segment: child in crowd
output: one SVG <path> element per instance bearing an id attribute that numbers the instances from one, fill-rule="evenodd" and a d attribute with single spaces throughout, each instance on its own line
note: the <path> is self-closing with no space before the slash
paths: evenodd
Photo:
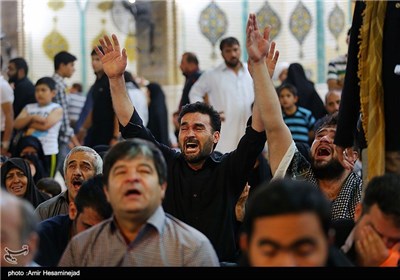
<path id="1" fill-rule="evenodd" d="M 47 168 L 50 172 L 50 176 L 54 177 L 56 169 L 57 159 L 57 155 L 59 151 L 58 142 L 58 137 L 63 113 L 63 109 L 59 104 L 52 102 L 52 100 L 56 94 L 56 83 L 51 77 L 43 77 L 36 82 L 35 89 L 35 96 L 37 103 L 27 104 L 16 119 L 14 125 L 15 129 L 24 130 L 26 135 L 31 135 L 38 138 L 42 144 L 43 149 L 45 156 Z"/>
<path id="2" fill-rule="evenodd" d="M 282 109 L 283 118 L 286 124 L 289 128 L 291 132 L 293 139 L 296 143 L 300 142 L 301 143 L 309 144 L 311 139 L 313 139 L 313 127 L 315 122 L 315 118 L 309 110 L 297 105 L 296 104 L 298 100 L 297 90 L 292 84 L 285 83 L 278 88 L 278 93 L 279 99 Z"/>

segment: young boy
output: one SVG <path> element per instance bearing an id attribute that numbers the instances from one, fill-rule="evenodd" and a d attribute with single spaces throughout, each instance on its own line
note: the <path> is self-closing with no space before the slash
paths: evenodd
<path id="1" fill-rule="evenodd" d="M 312 114 L 309 110 L 302 107 L 296 105 L 297 101 L 298 101 L 297 90 L 293 85 L 286 83 L 278 88 L 278 94 L 280 103 L 282 108 L 282 112 L 284 121 L 289 128 L 291 132 L 293 139 L 296 143 L 299 142 L 309 145 L 310 139 L 313 139 L 313 131 L 312 129 L 315 122 L 315 119 Z"/>
<path id="2" fill-rule="evenodd" d="M 51 77 L 43 77 L 36 82 L 35 89 L 35 96 L 37 103 L 29 104 L 25 106 L 14 122 L 14 129 L 22 129 L 25 131 L 25 135 L 31 135 L 38 138 L 41 142 L 46 159 L 46 163 L 47 167 L 50 172 L 50 176 L 54 177 L 56 169 L 57 159 L 57 155 L 59 151 L 58 142 L 58 138 L 63 111 L 62 107 L 58 104 L 51 101 L 56 94 L 56 83 Z"/>

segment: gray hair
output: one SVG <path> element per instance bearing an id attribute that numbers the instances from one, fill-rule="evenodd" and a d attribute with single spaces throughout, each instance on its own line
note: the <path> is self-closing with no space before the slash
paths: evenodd
<path id="1" fill-rule="evenodd" d="M 22 245 L 28 241 L 32 233 L 37 233 L 37 227 L 39 222 L 38 218 L 34 213 L 34 207 L 27 201 L 2 190 L 1 193 L 1 208 L 5 207 L 8 208 L 12 204 L 16 205 L 20 210 L 21 225 L 20 226 L 20 241 Z"/>
<path id="2" fill-rule="evenodd" d="M 102 174 L 103 168 L 103 161 L 100 155 L 93 149 L 89 147 L 85 146 L 76 146 L 68 153 L 64 161 L 63 169 L 65 175 L 69 158 L 74 154 L 80 152 L 86 152 L 92 154 L 95 158 L 94 166 L 95 168 L 95 175 Z"/>

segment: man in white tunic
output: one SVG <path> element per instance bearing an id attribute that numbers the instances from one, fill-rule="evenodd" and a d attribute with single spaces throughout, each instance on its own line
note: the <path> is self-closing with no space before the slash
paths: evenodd
<path id="1" fill-rule="evenodd" d="M 216 151 L 224 153 L 235 150 L 240 139 L 244 134 L 247 121 L 251 114 L 251 106 L 254 100 L 254 92 L 252 79 L 247 68 L 247 64 L 240 61 L 241 51 L 239 41 L 235 38 L 229 37 L 222 40 L 220 44 L 221 54 L 225 62 L 211 70 L 205 72 L 193 86 L 189 94 L 190 103 L 194 103 L 198 101 L 203 102 L 206 95 L 208 96 L 208 103 L 213 106 L 215 110 L 221 114 L 222 123 L 221 130 L 221 137 L 216 147 Z"/>

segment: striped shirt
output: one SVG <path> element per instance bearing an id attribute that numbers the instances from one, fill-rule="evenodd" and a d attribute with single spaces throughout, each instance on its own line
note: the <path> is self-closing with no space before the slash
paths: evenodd
<path id="1" fill-rule="evenodd" d="M 69 120 L 75 122 L 78 120 L 81 112 L 86 100 L 86 96 L 76 93 L 71 93 L 67 95 L 68 110 Z"/>
<path id="2" fill-rule="evenodd" d="M 59 266 L 63 267 L 102 266 L 213 266 L 219 266 L 218 258 L 209 240 L 201 233 L 197 230 L 164 212 L 160 205 L 139 232 L 136 238 L 128 245 L 124 239 L 113 218 L 108 219 L 77 235 L 71 240 L 60 261 Z"/>
<path id="3" fill-rule="evenodd" d="M 70 125 L 69 119 L 68 116 L 68 105 L 66 97 L 66 90 L 67 86 L 62 77 L 56 73 L 54 73 L 52 77 L 56 83 L 56 95 L 53 99 L 53 102 L 60 104 L 63 109 L 63 114 L 62 121 L 59 133 L 59 142 L 66 144 L 70 142 L 70 138 L 74 135 L 74 132 Z"/>
<path id="4" fill-rule="evenodd" d="M 309 132 L 314 127 L 315 119 L 312 114 L 309 110 L 302 107 L 298 106 L 296 112 L 292 115 L 286 115 L 283 111 L 283 117 L 284 121 L 289 128 L 291 132 L 293 140 L 297 142 L 309 143 Z"/>
<path id="5" fill-rule="evenodd" d="M 338 80 L 343 85 L 347 62 L 347 55 L 343 55 L 336 58 L 329 62 L 327 80 L 333 79 L 334 80 Z"/>

